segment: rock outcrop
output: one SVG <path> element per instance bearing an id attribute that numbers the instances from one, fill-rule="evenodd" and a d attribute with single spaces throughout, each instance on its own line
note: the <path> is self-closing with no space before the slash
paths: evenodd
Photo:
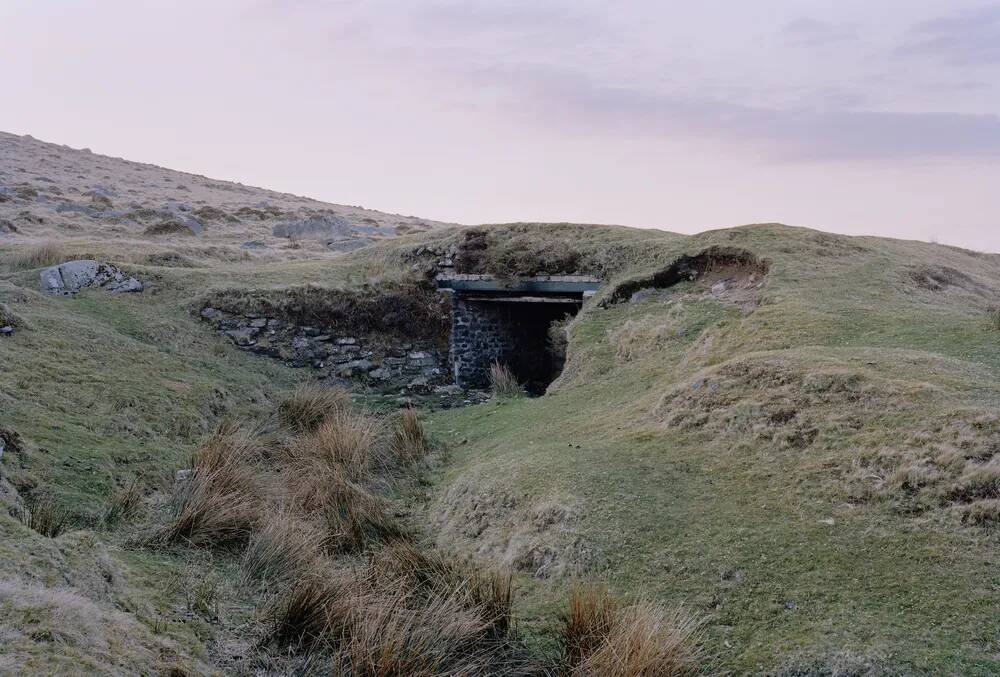
<path id="1" fill-rule="evenodd" d="M 40 285 L 43 292 L 49 295 L 67 295 L 74 294 L 88 287 L 100 287 L 112 293 L 139 292 L 143 291 L 143 284 L 135 278 L 128 275 L 113 265 L 93 260 L 75 260 L 45 269 L 40 273 Z"/>

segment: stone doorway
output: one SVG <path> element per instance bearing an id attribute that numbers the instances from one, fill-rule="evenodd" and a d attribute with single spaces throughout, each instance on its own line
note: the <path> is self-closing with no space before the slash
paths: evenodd
<path id="1" fill-rule="evenodd" d="M 592 296 L 601 282 L 596 278 L 577 276 L 551 276 L 502 280 L 482 275 L 447 275 L 438 277 L 438 288 L 452 295 L 452 325 L 449 346 L 449 359 L 455 382 L 464 388 L 489 388 L 489 368 L 494 362 L 506 365 L 532 395 L 541 395 L 562 370 L 562 357 L 552 344 L 549 331 L 553 324 L 577 313 L 587 297 Z"/>

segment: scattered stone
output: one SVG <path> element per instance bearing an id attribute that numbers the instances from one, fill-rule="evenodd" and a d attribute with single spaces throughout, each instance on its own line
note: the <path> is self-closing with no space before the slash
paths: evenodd
<path id="1" fill-rule="evenodd" d="M 259 240 L 253 240 L 244 242 L 240 246 L 244 249 L 255 250 L 266 249 L 266 244 Z"/>
<path id="2" fill-rule="evenodd" d="M 187 482 L 191 477 L 193 473 L 193 469 L 182 469 L 176 471 L 174 481 L 175 488 L 179 487 Z"/>
<path id="3" fill-rule="evenodd" d="M 344 377 L 349 377 L 366 374 L 374 368 L 373 363 L 365 358 L 361 360 L 353 360 L 342 365 L 337 370 L 337 375 Z"/>
<path id="4" fill-rule="evenodd" d="M 339 346 L 355 345 L 358 343 L 357 339 L 352 337 L 346 338 L 338 338 L 336 342 Z"/>
<path id="5" fill-rule="evenodd" d="M 274 226 L 272 232 L 275 237 L 287 237 L 307 235 L 336 236 L 342 238 L 349 237 L 352 233 L 352 224 L 346 219 L 338 215 L 330 214 L 316 217 L 283 222 Z"/>
<path id="6" fill-rule="evenodd" d="M 420 376 L 410 381 L 407 387 L 411 389 L 425 389 L 429 387 L 429 379 L 424 376 Z"/>
<path id="7" fill-rule="evenodd" d="M 233 339 L 236 344 L 242 346 L 250 346 L 256 344 L 256 336 L 260 333 L 256 329 L 249 327 L 242 328 L 224 331 L 225 335 L 226 335 Z"/>
<path id="8" fill-rule="evenodd" d="M 138 292 L 143 290 L 143 284 L 133 277 L 128 276 L 118 268 L 109 264 L 92 260 L 77 260 L 44 269 L 40 274 L 40 284 L 43 292 L 50 295 L 65 295 L 74 294 L 87 287 L 101 287 L 113 293 Z"/>
<path id="9" fill-rule="evenodd" d="M 253 328 L 261 329 L 267 327 L 267 319 L 262 318 L 259 318 L 251 320 L 250 325 Z"/>
<path id="10" fill-rule="evenodd" d="M 201 309 L 200 314 L 201 318 L 206 319 L 214 319 L 222 316 L 223 314 L 220 310 L 209 307 Z"/>
<path id="11" fill-rule="evenodd" d="M 14 334 L 14 329 L 11 325 L 8 325 L 0 327 L 0 336 L 8 336 Z"/>
<path id="12" fill-rule="evenodd" d="M 326 243 L 326 247 L 332 251 L 345 252 L 350 252 L 371 245 L 376 241 L 372 238 L 364 237 L 354 237 L 330 241 Z"/>
<path id="13" fill-rule="evenodd" d="M 374 379 L 380 381 L 386 381 L 392 378 L 392 371 L 385 367 L 380 367 L 369 372 L 369 376 Z"/>

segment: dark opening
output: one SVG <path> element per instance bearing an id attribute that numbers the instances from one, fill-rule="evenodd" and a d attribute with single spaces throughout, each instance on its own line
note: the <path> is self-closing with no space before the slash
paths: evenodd
<path id="1" fill-rule="evenodd" d="M 510 319 L 512 327 L 513 342 L 506 356 L 506 365 L 525 387 L 529 395 L 543 395 L 548 387 L 561 373 L 565 362 L 565 343 L 556 336 L 562 323 L 580 310 L 576 304 L 556 303 L 536 303 L 507 303 L 513 315 Z"/>
<path id="2" fill-rule="evenodd" d="M 489 369 L 494 362 L 506 366 L 531 395 L 543 395 L 548 386 L 562 371 L 565 360 L 565 342 L 561 324 L 576 314 L 581 305 L 577 302 L 514 301 L 458 297 L 452 307 L 455 315 L 451 340 L 451 352 L 456 382 L 465 387 L 489 388 Z"/>

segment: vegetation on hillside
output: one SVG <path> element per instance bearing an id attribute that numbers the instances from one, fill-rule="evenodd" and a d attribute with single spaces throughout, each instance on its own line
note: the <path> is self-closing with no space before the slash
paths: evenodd
<path id="1" fill-rule="evenodd" d="M 777 225 L 759 225 L 690 236 L 596 226 L 514 224 L 413 235 L 334 259 L 304 248 L 300 260 L 279 262 L 186 240 L 141 251 L 82 233 L 60 241 L 61 255 L 110 259 L 148 283 L 142 296 L 110 297 L 95 289 L 71 298 L 44 298 L 23 249 L 0 248 L 0 311 L 16 320 L 14 335 L 0 340 L 0 429 L 18 432 L 24 444 L 8 448 L 1 463 L 0 566 L 31 575 L 4 579 L 0 607 L 15 659 L 43 670 L 78 661 L 95 669 L 251 669 L 221 656 L 234 645 L 268 670 L 290 655 L 300 669 L 318 655 L 324 668 L 368 665 L 373 672 L 462 665 L 642 675 L 641 666 L 675 655 L 685 671 L 697 645 L 702 669 L 773 674 L 996 672 L 1000 628 L 995 576 L 1000 528 L 1000 347 L 996 325 L 1000 257 L 922 243 L 843 237 Z M 392 307 L 363 301 L 378 290 L 427 289 L 428 246 L 461 248 L 463 270 L 504 275 L 559 272 L 601 275 L 603 289 L 565 329 L 567 366 L 546 395 L 388 419 L 356 408 L 342 392 L 301 387 L 302 373 L 231 349 L 194 316 L 204 300 L 249 310 L 263 304 L 340 322 L 341 297 L 362 298 L 349 308 L 375 330 L 440 331 L 442 314 L 414 295 L 429 314 L 411 326 L 385 319 Z M 500 567 L 514 571 L 508 580 L 480 572 Z M 574 585 L 574 578 L 604 581 L 606 588 Z M 140 526 L 156 537 L 139 543 L 131 537 Z M 702 619 L 694 642 L 688 616 Z M 173 471 L 193 471 L 175 486 Z M 219 429 L 224 419 L 252 422 Z M 440 446 L 428 464 L 429 439 Z"/>

